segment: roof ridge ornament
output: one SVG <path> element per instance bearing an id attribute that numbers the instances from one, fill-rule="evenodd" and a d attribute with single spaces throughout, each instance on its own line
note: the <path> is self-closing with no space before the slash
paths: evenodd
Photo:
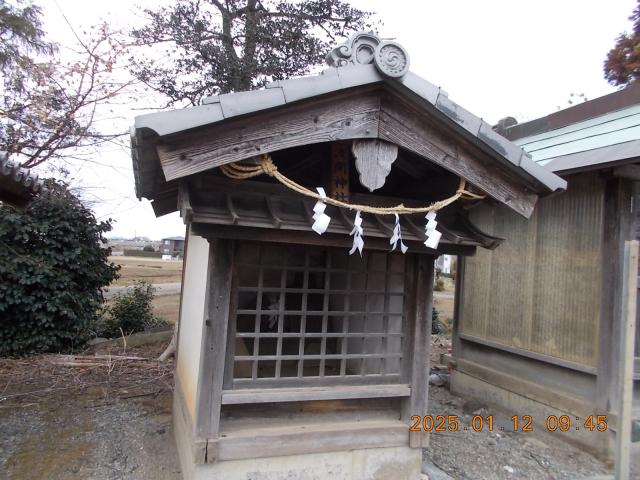
<path id="1" fill-rule="evenodd" d="M 361 31 L 354 34 L 345 42 L 333 48 L 326 58 L 327 65 L 335 67 L 343 67 L 349 64 L 358 65 L 374 64 L 379 72 L 385 76 L 393 78 L 402 78 L 409 70 L 409 54 L 399 43 L 383 40 L 377 35 L 372 32 L 365 32 Z"/>

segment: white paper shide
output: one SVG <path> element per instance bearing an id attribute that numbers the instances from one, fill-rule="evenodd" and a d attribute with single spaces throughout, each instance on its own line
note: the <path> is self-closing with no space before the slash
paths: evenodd
<path id="1" fill-rule="evenodd" d="M 313 218 L 314 222 L 312 226 L 313 230 L 321 236 L 327 229 L 331 220 L 331 219 L 328 215 L 324 213 L 326 208 L 326 204 L 322 200 L 318 200 L 315 205 L 313 209 L 314 213 Z M 321 187 L 317 187 L 318 194 L 320 195 L 322 199 L 326 198 L 325 190 Z"/>
<path id="2" fill-rule="evenodd" d="M 437 248 L 442 235 L 442 233 L 436 230 L 438 223 L 435 219 L 436 219 L 436 212 L 430 212 L 424 217 L 427 221 L 425 228 L 425 233 L 427 238 L 424 243 L 425 246 L 432 249 L 436 249 Z"/>
<path id="3" fill-rule="evenodd" d="M 399 215 L 395 212 L 395 224 L 392 237 L 390 238 L 391 251 L 394 251 L 399 243 L 401 252 L 404 254 L 409 248 L 404 244 L 402 240 L 400 223 L 399 219 Z"/>
<path id="4" fill-rule="evenodd" d="M 364 244 L 363 235 L 363 231 L 361 213 L 360 211 L 357 211 L 354 221 L 354 226 L 350 234 L 353 238 L 353 245 L 349 253 L 350 256 L 357 250 L 360 254 L 361 257 Z"/>

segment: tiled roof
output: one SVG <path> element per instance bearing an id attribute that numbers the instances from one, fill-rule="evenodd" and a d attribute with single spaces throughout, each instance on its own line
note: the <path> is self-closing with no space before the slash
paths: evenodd
<path id="1" fill-rule="evenodd" d="M 8 203 L 22 208 L 26 206 L 31 199 L 42 191 L 43 187 L 42 181 L 38 179 L 37 175 L 31 174 L 29 170 L 10 160 L 5 152 L 0 152 L 0 201 Z"/>
<path id="2" fill-rule="evenodd" d="M 377 84 L 385 84 L 401 93 L 410 95 L 415 103 L 451 126 L 477 146 L 489 154 L 498 162 L 506 165 L 533 186 L 534 190 L 542 194 L 564 189 L 566 182 L 531 160 L 530 156 L 521 148 L 494 131 L 490 125 L 448 98 L 447 93 L 414 73 L 408 72 L 400 77 L 390 76 L 376 63 L 362 64 L 352 61 L 338 63 L 339 67 L 330 68 L 317 75 L 275 82 L 260 90 L 224 94 L 206 98 L 201 105 L 178 110 L 153 113 L 136 117 L 132 133 L 132 152 L 138 197 L 147 196 L 149 178 L 157 176 L 156 168 L 158 164 L 155 143 L 159 137 L 213 124 L 235 117 L 254 113 L 291 104 L 303 100 L 355 87 Z"/>

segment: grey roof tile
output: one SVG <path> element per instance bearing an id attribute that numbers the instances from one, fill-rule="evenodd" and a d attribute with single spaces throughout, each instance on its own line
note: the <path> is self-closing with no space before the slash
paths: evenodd
<path id="1" fill-rule="evenodd" d="M 348 65 L 340 68 L 336 68 L 340 82 L 340 86 L 344 89 L 352 87 L 365 85 L 371 83 L 382 82 L 384 79 L 373 64 L 368 65 Z"/>
<path id="2" fill-rule="evenodd" d="M 436 104 L 436 108 L 458 124 L 462 126 L 466 130 L 473 135 L 477 136 L 482 124 L 482 120 L 457 104 L 444 95 L 439 95 Z"/>
<path id="3" fill-rule="evenodd" d="M 218 103 L 220 102 L 219 95 L 211 95 L 213 96 L 204 97 L 201 102 L 202 105 Z"/>
<path id="4" fill-rule="evenodd" d="M 520 162 L 520 167 L 530 175 L 535 178 L 552 191 L 557 191 L 566 190 L 567 184 L 566 180 L 559 177 L 550 170 L 535 162 L 524 150 Z"/>
<path id="5" fill-rule="evenodd" d="M 341 88 L 339 76 L 336 73 L 328 71 L 316 76 L 299 78 L 300 79 L 282 80 L 276 83 L 282 90 L 287 103 L 291 103 L 300 100 L 321 95 L 335 91 Z M 273 88 L 271 83 L 267 88 Z"/>
<path id="6" fill-rule="evenodd" d="M 519 166 L 521 156 L 523 151 L 520 147 L 514 144 L 494 131 L 490 125 L 486 122 L 482 121 L 477 135 L 478 139 L 483 142 L 515 166 Z"/>
<path id="7" fill-rule="evenodd" d="M 266 89 L 224 94 L 219 96 L 221 109 L 225 119 L 232 117 L 280 106 L 286 103 L 282 88 L 270 88 Z"/>
<path id="8" fill-rule="evenodd" d="M 159 112 L 138 116 L 135 120 L 135 129 L 148 128 L 154 131 L 160 136 L 186 130 L 207 124 L 216 122 L 224 119 L 223 112 L 220 103 L 214 103 L 210 104 L 197 106 L 165 112 Z"/>
<path id="9" fill-rule="evenodd" d="M 438 97 L 438 95 L 447 94 L 438 87 L 417 75 L 412 72 L 408 72 L 405 76 L 400 79 L 400 83 L 412 91 L 432 104 L 435 105 Z"/>

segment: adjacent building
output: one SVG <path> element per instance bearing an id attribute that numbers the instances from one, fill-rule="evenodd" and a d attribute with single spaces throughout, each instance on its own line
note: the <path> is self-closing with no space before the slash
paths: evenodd
<path id="1" fill-rule="evenodd" d="M 619 298 L 624 241 L 638 238 L 640 199 L 640 87 L 636 85 L 527 123 L 501 122 L 503 135 L 525 149 L 537 163 L 567 181 L 567 192 L 540 199 L 530 219 L 526 220 L 500 205 L 479 205 L 469 212 L 470 221 L 488 234 L 506 239 L 497 250 L 479 250 L 474 257 L 461 257 L 459 261 L 453 349 L 456 366 L 452 379 L 452 390 L 460 396 L 472 396 L 503 407 L 515 415 L 531 415 L 542 427 L 549 415 L 566 415 L 581 420 L 591 415 L 605 415 L 610 429 L 602 434 L 583 428 L 573 428 L 566 434 L 600 454 L 609 454 L 617 417 L 619 380 L 620 309 Z M 635 409 L 636 439 L 640 439 L 640 340 L 636 338 Z"/>

